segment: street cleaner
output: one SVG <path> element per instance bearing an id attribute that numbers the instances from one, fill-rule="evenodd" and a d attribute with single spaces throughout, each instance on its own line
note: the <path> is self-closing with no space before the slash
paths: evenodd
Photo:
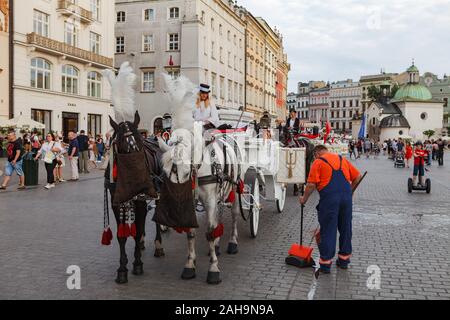
<path id="1" fill-rule="evenodd" d="M 320 201 L 317 207 L 320 227 L 320 243 L 318 244 L 320 253 L 320 271 L 324 273 L 330 273 L 333 258 L 335 257 L 337 232 L 339 230 L 339 250 L 337 262 L 337 266 L 343 269 L 347 269 L 350 262 L 350 258 L 352 253 L 352 207 L 353 203 L 352 198 L 353 189 L 357 187 L 362 178 L 360 173 L 348 160 L 337 154 L 330 153 L 325 146 L 320 145 L 315 147 L 313 151 L 315 160 L 311 168 L 304 194 L 300 199 L 300 203 L 304 205 L 315 190 L 318 190 L 320 197 Z"/>

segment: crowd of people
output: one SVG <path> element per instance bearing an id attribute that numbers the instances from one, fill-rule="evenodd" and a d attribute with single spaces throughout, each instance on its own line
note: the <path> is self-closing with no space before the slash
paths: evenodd
<path id="1" fill-rule="evenodd" d="M 66 165 L 70 165 L 71 169 L 71 177 L 68 181 L 79 181 L 79 174 L 90 174 L 90 168 L 97 168 L 102 165 L 107 157 L 111 136 L 109 132 L 104 137 L 100 134 L 96 135 L 88 134 L 82 129 L 79 133 L 72 131 L 67 132 L 67 140 L 65 140 L 63 132 L 50 132 L 44 136 L 35 131 L 31 133 L 26 133 L 19 137 L 14 130 L 9 130 L 7 136 L 0 140 L 6 140 L 6 153 L 7 157 L 6 161 L 3 181 L 0 186 L 0 190 L 6 190 L 13 174 L 15 172 L 19 178 L 19 185 L 18 190 L 25 190 L 25 176 L 23 166 L 24 158 L 43 162 L 46 170 L 46 185 L 43 187 L 48 190 L 54 188 L 57 183 L 61 183 L 66 181 L 63 174 L 63 169 Z"/>

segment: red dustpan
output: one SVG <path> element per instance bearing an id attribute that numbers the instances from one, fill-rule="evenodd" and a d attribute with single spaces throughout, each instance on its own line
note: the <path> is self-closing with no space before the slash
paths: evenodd
<path id="1" fill-rule="evenodd" d="M 291 247 L 285 260 L 286 264 L 295 266 L 300 268 L 304 268 L 311 267 L 315 265 L 314 261 L 312 258 L 313 247 L 303 246 L 303 225 L 304 205 L 301 205 L 301 215 L 300 238 L 300 244 L 293 244 Z"/>

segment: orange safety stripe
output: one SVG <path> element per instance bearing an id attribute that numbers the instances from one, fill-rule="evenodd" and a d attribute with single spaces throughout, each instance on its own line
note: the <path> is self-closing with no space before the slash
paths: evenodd
<path id="1" fill-rule="evenodd" d="M 332 260 L 323 260 L 321 257 L 319 260 L 319 264 L 327 265 L 331 265 L 332 264 Z"/>
<path id="2" fill-rule="evenodd" d="M 342 255 L 340 254 L 338 255 L 339 259 L 344 260 L 349 260 L 351 256 L 351 254 L 349 255 Z"/>

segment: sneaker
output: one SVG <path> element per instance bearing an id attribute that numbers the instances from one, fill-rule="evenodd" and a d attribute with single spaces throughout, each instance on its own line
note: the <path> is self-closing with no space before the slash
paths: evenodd
<path id="1" fill-rule="evenodd" d="M 65 181 L 62 177 L 60 180 L 59 178 L 59 182 L 62 182 L 60 183 L 65 182 L 66 182 L 66 179 Z"/>
<path id="2" fill-rule="evenodd" d="M 6 190 L 7 189 L 6 186 L 0 186 L 0 190 Z"/>
<path id="3" fill-rule="evenodd" d="M 22 186 L 19 186 L 17 190 L 25 190 L 26 189 L 25 185 L 20 185 Z"/>
<path id="4" fill-rule="evenodd" d="M 336 260 L 336 264 L 339 268 L 347 270 L 350 263 L 350 260 L 346 260 L 338 259 Z"/>
<path id="5" fill-rule="evenodd" d="M 48 185 L 44 186 L 45 189 L 49 190 L 51 187 L 51 185 L 50 184 L 46 184 Z"/>

